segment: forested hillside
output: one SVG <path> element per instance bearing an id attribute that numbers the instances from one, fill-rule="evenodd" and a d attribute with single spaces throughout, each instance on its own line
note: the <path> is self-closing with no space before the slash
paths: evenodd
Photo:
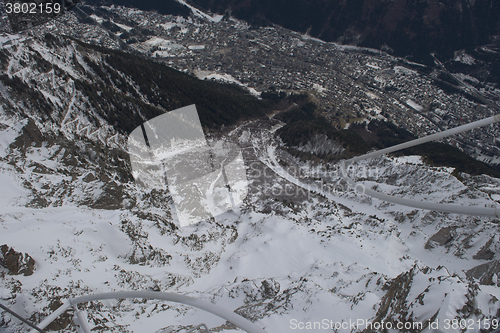
<path id="1" fill-rule="evenodd" d="M 77 59 L 76 54 L 72 61 L 81 71 L 82 75 L 71 77 L 75 89 L 82 94 L 95 112 L 94 125 L 99 126 L 97 118 L 101 117 L 123 134 L 127 135 L 136 127 L 162 113 L 196 103 L 202 125 L 209 129 L 218 129 L 224 126 L 235 124 L 238 120 L 259 117 L 271 109 L 272 102 L 259 100 L 238 86 L 200 80 L 148 59 L 128 53 L 106 49 L 81 43 L 47 34 L 43 41 L 48 45 L 55 45 L 60 48 L 70 48 L 74 45 L 81 50 L 82 59 Z M 3 75 L 0 80 L 11 89 L 11 94 L 21 97 L 37 111 L 42 119 L 54 119 L 52 102 L 37 91 L 37 87 L 22 80 L 18 77 Z M 31 60 L 42 72 L 49 73 L 53 70 L 57 75 L 71 79 L 59 67 L 49 63 L 35 53 Z M 5 60 L 7 55 L 3 53 Z"/>
<path id="2" fill-rule="evenodd" d="M 429 52 L 436 52 L 446 56 L 451 56 L 456 49 L 468 49 L 491 41 L 492 36 L 500 34 L 500 2 L 496 0 L 469 1 L 465 0 L 428 0 L 424 1 L 410 0 L 379 1 L 375 0 L 255 0 L 251 1 L 235 0 L 190 0 L 191 3 L 220 13 L 229 12 L 235 17 L 249 21 L 257 25 L 264 25 L 273 23 L 326 40 L 388 50 L 399 56 L 409 56 L 415 59 L 430 61 Z"/>

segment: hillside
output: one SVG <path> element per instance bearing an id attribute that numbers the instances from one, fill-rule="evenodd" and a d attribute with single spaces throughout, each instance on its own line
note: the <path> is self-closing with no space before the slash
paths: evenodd
<path id="1" fill-rule="evenodd" d="M 369 331 L 366 321 L 390 323 L 393 328 L 402 323 L 436 324 L 443 331 L 447 324 L 467 319 L 469 333 L 499 327 L 500 226 L 497 218 L 450 214 L 392 204 L 354 192 L 342 178 L 335 159 L 319 158 L 334 150 L 351 155 L 412 137 L 410 133 L 378 121 L 360 127 L 365 132 L 355 134 L 330 126 L 307 100 L 312 96 L 269 89 L 261 101 L 247 92 L 253 85 L 193 62 L 207 53 L 187 48 L 178 63 L 192 64 L 210 73 L 206 78 L 224 78 L 240 86 L 198 80 L 193 76 L 147 59 L 147 51 L 140 56 L 89 45 L 61 35 L 61 30 L 69 35 L 78 20 L 72 15 L 46 29 L 58 30 L 60 34 L 6 35 L 0 36 L 0 252 L 0 302 L 33 323 L 39 323 L 70 297 L 107 292 L 141 290 L 182 294 L 214 303 L 249 319 L 268 333 L 297 332 L 299 327 L 328 321 L 327 331 L 361 318 L 364 322 L 343 330 L 354 333 Z M 192 225 L 180 227 L 170 187 L 146 189 L 134 181 L 126 143 L 128 134 L 144 121 L 178 107 L 196 103 L 210 144 L 224 141 L 241 151 L 247 194 L 240 206 Z M 419 156 L 385 156 L 357 163 L 347 170 L 352 180 L 374 190 L 408 199 L 465 206 L 498 207 L 500 200 L 500 179 L 491 176 L 460 173 L 450 167 L 433 166 Z M 165 332 L 186 333 L 202 322 L 213 332 L 233 333 L 238 331 L 224 320 L 197 309 L 175 303 L 131 298 L 79 305 L 93 332 Z M 140 17 L 135 26 L 148 27 L 161 22 L 173 40 L 192 30 L 195 37 L 206 36 L 207 49 L 225 24 L 238 25 L 241 34 L 258 33 L 241 22 L 220 20 L 215 32 L 202 24 L 204 15 L 162 21 L 160 16 L 131 9 L 109 8 Z M 129 28 L 125 21 L 87 9 L 92 16 L 78 34 L 118 49 L 120 36 Z M 24 333 L 28 327 L 4 311 L 0 311 L 0 332 Z M 73 308 L 48 327 L 48 331 L 78 332 L 73 322 Z M 367 96 L 360 85 L 354 86 L 346 78 L 338 94 L 355 101 L 351 91 Z M 417 76 L 398 63 L 394 78 Z M 99 25 L 113 22 L 124 27 L 112 34 Z M 247 53 L 222 53 L 224 59 L 248 58 Z M 496 128 L 491 125 L 483 135 L 491 142 Z M 460 95 L 445 98 L 461 109 Z M 406 332 L 425 332 L 426 326 L 411 326 Z M 409 81 L 408 87 L 427 86 L 425 81 Z M 228 29 L 228 38 L 241 45 L 240 40 Z M 250 70 L 245 74 L 259 79 L 265 76 Z M 300 49 L 313 48 L 296 37 Z M 200 154 L 190 160 L 209 164 Z M 225 169 L 215 171 L 217 183 Z M 316 77 L 311 65 L 303 70 Z M 469 115 L 485 117 L 487 110 Z M 458 327 L 446 333 L 463 333 Z M 275 58 L 283 63 L 283 52 Z M 315 157 L 301 159 L 300 153 Z M 345 54 L 357 58 L 359 53 Z"/>
<path id="2" fill-rule="evenodd" d="M 129 133 L 143 122 L 164 112 L 192 104 L 200 105 L 199 110 L 200 118 L 204 127 L 214 129 L 233 124 L 239 120 L 262 116 L 270 109 L 271 103 L 258 100 L 240 87 L 208 81 L 202 81 L 150 60 L 119 51 L 109 50 L 47 35 L 42 39 L 46 46 L 68 49 L 67 58 L 62 65 L 71 65 L 76 67 L 71 73 L 65 73 L 59 66 L 48 63 L 43 56 L 44 49 L 32 49 L 28 51 L 26 60 L 34 66 L 30 70 L 24 66 L 21 70 L 25 74 L 47 76 L 54 75 L 72 88 L 74 100 L 68 101 L 73 103 L 79 98 L 85 105 L 71 105 L 70 111 L 74 107 L 82 111 L 82 107 L 89 107 L 95 115 L 89 121 L 91 126 L 99 126 L 99 119 L 103 119 L 123 134 Z M 63 107 L 64 101 L 59 98 L 57 91 L 41 95 L 36 81 L 22 80 L 17 76 L 2 75 L 0 78 L 5 86 L 9 87 L 10 93 L 37 111 L 39 117 L 44 120 L 51 119 L 55 125 L 64 125 L 72 115 L 68 112 L 63 119 L 54 117 L 54 113 L 63 112 L 59 107 Z M 3 49 L 2 54 L 5 60 L 7 55 Z M 8 69 L 4 61 L 2 69 Z M 62 103 L 58 105 L 55 100 Z"/>
<path id="3" fill-rule="evenodd" d="M 191 3 L 220 13 L 229 12 L 235 17 L 249 21 L 257 25 L 277 24 L 324 40 L 388 50 L 392 50 L 396 56 L 408 56 L 415 60 L 430 60 L 428 53 L 436 52 L 450 59 L 455 50 L 473 48 L 478 45 L 489 43 L 492 37 L 500 34 L 499 16 L 500 12 L 500 2 L 493 0 L 471 1 L 462 0 L 458 1 L 448 0 L 444 1 L 432 0 L 421 1 L 413 0 L 380 1 L 366 0 L 347 1 L 343 0 L 316 0 L 308 1 L 296 0 L 292 1 L 276 0 L 267 1 L 261 0 L 252 1 L 234 0 L 190 0 Z"/>

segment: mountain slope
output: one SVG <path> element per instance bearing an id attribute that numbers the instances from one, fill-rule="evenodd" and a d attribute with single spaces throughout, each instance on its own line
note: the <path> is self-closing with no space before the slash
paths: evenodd
<path id="1" fill-rule="evenodd" d="M 225 0 L 221 1 L 205 0 L 191 0 L 190 2 L 207 9 L 221 13 L 228 11 L 235 17 L 259 24 L 274 23 L 299 32 L 307 32 L 312 36 L 326 40 L 377 48 L 392 49 L 397 56 L 411 56 L 415 59 L 426 59 L 428 52 L 437 52 L 450 57 L 455 50 L 469 48 L 490 42 L 492 36 L 500 34 L 500 26 L 499 22 L 500 4 L 493 0 L 471 1 L 448 1 L 428 0 L 424 1 L 408 0 L 382 1 L 364 0 L 348 1 L 342 0 L 284 1 L 280 0 L 260 1 Z"/>
<path id="2" fill-rule="evenodd" d="M 265 115 L 271 104 L 256 99 L 238 87 L 199 80 L 149 60 L 118 51 L 107 50 L 46 35 L 43 44 L 29 41 L 20 45 L 15 52 L 15 59 L 8 64 L 3 61 L 3 66 L 7 73 L 1 77 L 3 84 L 11 89 L 11 94 L 24 101 L 30 109 L 37 110 L 37 116 L 44 121 L 50 117 L 55 124 L 64 128 L 71 127 L 75 119 L 73 113 L 81 112 L 83 107 L 92 110 L 93 117 L 88 121 L 98 128 L 100 120 L 104 120 L 124 133 L 129 133 L 143 122 L 166 111 L 192 104 L 200 104 L 199 112 L 202 123 L 206 128 L 217 128 L 223 125 L 230 125 L 241 119 Z M 49 61 L 55 56 L 46 48 L 55 47 L 64 51 L 64 58 L 51 65 Z M 59 95 L 71 91 L 72 98 L 68 101 Z M 32 78 L 40 78 L 42 85 L 38 82 Z M 4 50 L 4 60 L 9 56 Z M 57 88 L 67 89 L 60 93 Z M 67 74 L 64 69 L 71 69 Z"/>
<path id="3" fill-rule="evenodd" d="M 261 117 L 270 107 L 236 87 L 200 81 L 143 58 L 85 45 L 62 37 L 29 38 L 10 34 L 1 49 L 0 129 L 0 246 L 34 260 L 32 275 L 15 274 L 2 253 L 0 260 L 0 301 L 32 321 L 38 323 L 69 297 L 121 290 L 149 290 L 180 293 L 204 299 L 240 313 L 270 332 L 295 332 L 294 323 L 315 323 L 327 318 L 335 324 L 362 318 L 369 319 L 429 321 L 438 312 L 439 319 L 469 319 L 476 325 L 469 331 L 479 332 L 478 324 L 498 319 L 498 268 L 494 263 L 500 249 L 499 226 L 494 220 L 409 209 L 361 196 L 346 188 L 334 164 L 314 164 L 291 157 L 275 133 L 285 124 L 271 117 Z M 240 145 L 244 154 L 250 191 L 241 208 L 188 227 L 178 228 L 174 222 L 174 207 L 168 190 L 144 190 L 133 182 L 125 146 L 127 131 L 166 110 L 195 102 L 208 129 L 232 125 L 223 138 Z M 449 168 L 430 168 L 417 157 L 383 158 L 358 164 L 351 178 L 390 194 L 436 202 L 492 206 L 500 203 L 500 179 L 463 174 L 460 182 Z M 86 312 L 92 330 L 116 332 L 160 332 L 167 327 L 181 333 L 202 321 L 215 331 L 236 332 L 228 323 L 183 305 L 132 299 L 93 303 L 81 306 Z M 25 332 L 27 328 L 3 311 L 0 316 L 0 331 Z M 76 333 L 71 311 L 50 327 Z M 488 269 L 477 268 L 493 260 Z M 346 330 L 359 333 L 363 326 Z M 476 281 L 470 275 L 483 277 Z"/>

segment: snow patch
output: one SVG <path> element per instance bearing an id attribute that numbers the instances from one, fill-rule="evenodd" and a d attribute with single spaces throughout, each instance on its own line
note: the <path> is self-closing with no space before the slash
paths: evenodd
<path id="1" fill-rule="evenodd" d="M 189 48 L 187 49 L 194 50 L 203 50 L 205 49 L 205 45 L 191 45 L 187 47 Z"/>
<path id="2" fill-rule="evenodd" d="M 418 73 L 416 71 L 409 69 L 405 67 L 399 66 L 395 66 L 393 69 L 396 74 L 411 75 L 417 75 Z"/>
<path id="3" fill-rule="evenodd" d="M 402 164 L 406 164 L 423 165 L 422 157 L 417 155 L 411 155 L 413 156 L 408 156 L 394 157 L 391 159 L 395 162 L 393 163 Z"/>
<path id="4" fill-rule="evenodd" d="M 317 91 L 319 94 L 320 92 L 320 94 L 325 92 L 329 90 L 326 88 L 325 88 L 319 84 L 315 83 L 313 85 L 313 89 Z"/>
<path id="5" fill-rule="evenodd" d="M 164 38 L 154 36 L 145 42 L 143 43 L 150 46 L 151 47 L 157 47 L 161 50 L 167 50 L 184 48 L 185 47 L 173 41 L 164 39 Z"/>
<path id="6" fill-rule="evenodd" d="M 134 28 L 123 24 L 117 23 L 112 21 L 113 23 L 122 29 L 128 32 L 132 30 Z"/>
<path id="7" fill-rule="evenodd" d="M 407 105 L 411 107 L 417 111 L 422 111 L 423 109 L 423 107 L 412 100 L 410 99 L 409 98 L 406 102 Z"/>
<path id="8" fill-rule="evenodd" d="M 100 24 L 105 21 L 104 20 L 103 18 L 98 16 L 94 14 L 93 14 L 89 16 L 97 22 L 98 23 Z"/>
<path id="9" fill-rule="evenodd" d="M 364 65 L 370 68 L 380 70 L 381 68 L 377 65 L 374 63 L 367 63 Z"/>
<path id="10" fill-rule="evenodd" d="M 194 71 L 195 76 L 200 79 L 205 80 L 211 80 L 220 81 L 233 84 L 236 84 L 246 89 L 253 95 L 257 97 L 260 97 L 260 93 L 253 88 L 249 87 L 246 85 L 242 83 L 232 76 L 228 74 L 222 74 L 214 72 L 197 70 L 198 71 Z"/>
<path id="11" fill-rule="evenodd" d="M 379 99 L 381 98 L 377 95 L 371 92 L 367 91 L 363 91 L 367 96 L 373 99 Z"/>
<path id="12" fill-rule="evenodd" d="M 455 51 L 454 56 L 454 61 L 463 63 L 468 65 L 472 65 L 475 63 L 475 59 L 470 55 L 469 55 L 464 51 L 466 50 L 461 50 L 459 51 Z"/>
<path id="13" fill-rule="evenodd" d="M 207 20 L 214 23 L 217 23 L 221 21 L 223 17 L 223 15 L 215 14 L 212 16 L 203 12 L 200 10 L 191 5 L 187 4 L 184 0 L 175 0 L 178 2 L 190 8 L 194 15 Z"/>

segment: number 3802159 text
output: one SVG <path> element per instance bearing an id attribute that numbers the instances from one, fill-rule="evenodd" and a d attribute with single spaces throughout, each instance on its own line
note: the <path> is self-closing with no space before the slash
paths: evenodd
<path id="1" fill-rule="evenodd" d="M 56 2 L 52 3 L 53 2 L 40 3 L 18 2 L 7 2 L 4 4 L 7 15 L 8 14 L 58 14 L 61 12 L 62 8 L 61 4 Z"/>

